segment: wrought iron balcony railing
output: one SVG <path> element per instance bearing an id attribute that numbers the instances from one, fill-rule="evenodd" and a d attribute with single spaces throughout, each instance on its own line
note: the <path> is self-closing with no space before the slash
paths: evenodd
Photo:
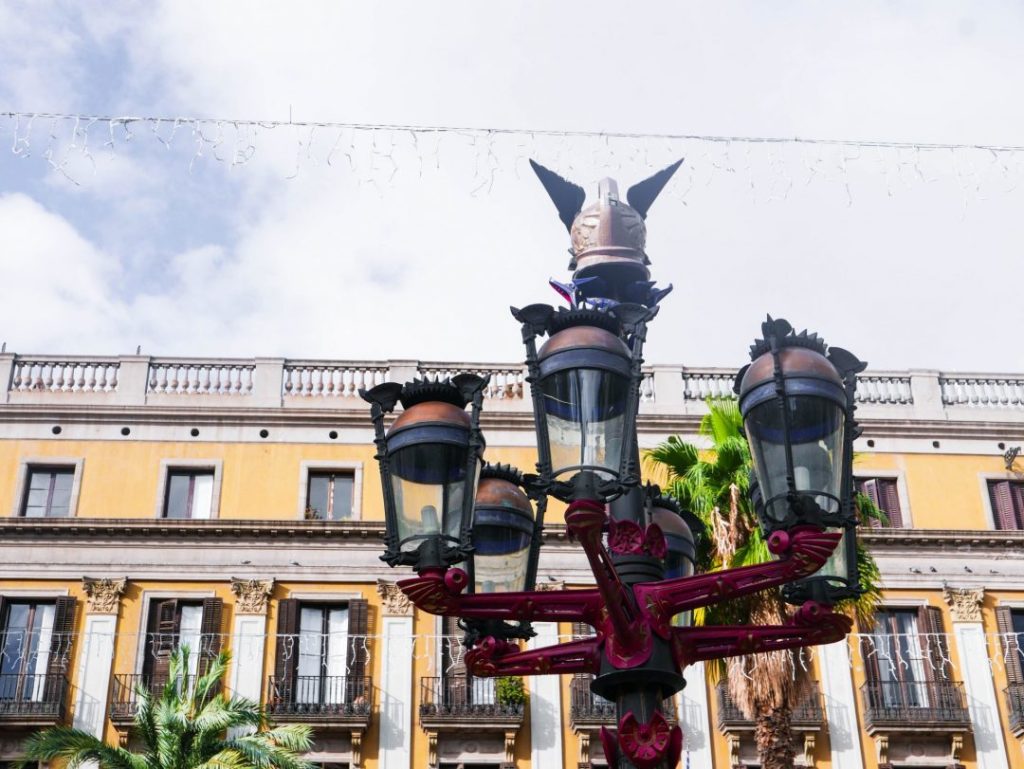
<path id="1" fill-rule="evenodd" d="M 65 715 L 68 686 L 66 676 L 57 674 L 1 674 L 0 679 L 0 722 L 7 727 L 15 725 L 34 726 L 54 725 L 62 721 Z"/>
<path id="2" fill-rule="evenodd" d="M 575 675 L 570 684 L 570 723 L 573 728 L 595 725 L 614 725 L 616 712 L 616 706 L 614 702 L 605 699 L 593 693 L 589 687 L 594 677 L 587 675 Z"/>
<path id="3" fill-rule="evenodd" d="M 825 721 L 820 691 L 817 683 L 811 682 L 799 695 L 791 717 L 791 725 L 798 729 L 820 729 Z M 717 685 L 718 725 L 720 730 L 737 729 L 753 729 L 754 721 L 746 717 L 729 694 L 727 682 L 722 681 Z"/>
<path id="4" fill-rule="evenodd" d="M 498 699 L 495 679 L 486 678 L 468 678 L 464 676 L 427 677 L 421 678 L 420 703 L 419 707 L 421 719 L 449 721 L 465 719 L 499 720 L 522 722 L 524 711 L 524 703 L 503 703 Z"/>
<path id="5" fill-rule="evenodd" d="M 140 686 L 158 696 L 166 684 L 168 679 L 166 675 L 162 676 L 155 676 L 151 674 L 114 674 L 113 681 L 110 714 L 111 721 L 118 723 L 125 723 L 133 721 L 138 705 L 138 695 L 137 690 Z M 192 687 L 197 676 L 187 676 L 184 680 L 186 687 Z"/>
<path id="6" fill-rule="evenodd" d="M 882 727 L 889 728 L 939 728 L 965 730 L 970 729 L 970 718 L 966 706 L 962 682 L 946 680 L 900 682 L 899 681 L 869 682 L 862 685 L 861 689 L 866 727 L 870 730 Z"/>
<path id="7" fill-rule="evenodd" d="M 1011 684 L 1004 691 L 1006 699 L 1010 726 L 1011 730 L 1016 734 L 1024 733 L 1024 684 Z"/>
<path id="8" fill-rule="evenodd" d="M 372 705 L 372 685 L 370 677 L 348 676 L 299 676 L 284 679 L 271 675 L 268 680 L 267 701 L 266 706 L 267 712 L 279 720 L 313 722 L 328 721 L 334 723 L 343 721 L 350 726 L 352 721 L 369 722 Z"/>

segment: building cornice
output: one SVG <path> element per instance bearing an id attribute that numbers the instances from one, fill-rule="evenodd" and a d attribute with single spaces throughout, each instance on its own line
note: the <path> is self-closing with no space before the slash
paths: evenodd
<path id="1" fill-rule="evenodd" d="M 84 539 L 155 539 L 279 539 L 346 540 L 360 542 L 383 543 L 384 521 L 358 521 L 236 520 L 228 519 L 194 520 L 91 518 L 48 519 L 9 517 L 0 519 L 0 541 L 30 538 L 68 539 L 75 542 Z M 931 551 L 962 551 L 966 548 L 1004 551 L 1018 549 L 1024 551 L 1024 531 L 999 531 L 928 529 L 885 529 L 859 531 L 860 540 L 873 551 L 924 549 Z M 561 524 L 545 524 L 544 544 L 556 545 L 568 542 L 566 527 Z"/>

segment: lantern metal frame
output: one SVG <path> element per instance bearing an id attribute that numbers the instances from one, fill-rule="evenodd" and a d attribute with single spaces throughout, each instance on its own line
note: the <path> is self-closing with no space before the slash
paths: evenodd
<path id="1" fill-rule="evenodd" d="M 511 309 L 513 317 L 521 323 L 522 339 L 526 348 L 527 381 L 530 385 L 538 450 L 537 475 L 531 482 L 539 491 L 565 502 L 582 499 L 594 499 L 609 502 L 640 483 L 638 460 L 633 446 L 642 380 L 643 347 L 646 339 L 647 323 L 657 315 L 659 308 L 629 303 L 619 303 L 604 310 L 588 309 L 557 310 L 546 303 Z M 585 369 L 605 371 L 623 376 L 628 385 L 624 407 L 623 438 L 618 469 L 612 478 L 605 478 L 594 468 L 583 466 L 567 481 L 556 480 L 553 476 L 550 438 L 542 382 L 550 376 L 567 371 Z M 565 328 L 588 325 L 612 331 L 626 344 L 631 357 L 622 359 L 603 349 L 594 347 L 577 347 L 558 352 L 542 361 L 538 356 L 537 339 L 544 335 L 551 336 Z"/>
<path id="2" fill-rule="evenodd" d="M 519 486 L 526 494 L 533 507 L 532 530 L 530 534 L 529 550 L 524 577 L 524 591 L 529 592 L 535 589 L 547 502 L 547 495 L 539 490 L 537 484 L 529 481 L 537 476 L 527 476 L 511 465 L 497 465 L 485 464 L 481 477 L 491 468 L 496 473 L 493 477 L 503 478 Z M 508 622 L 503 620 L 468 620 L 460 620 L 460 626 L 466 633 L 462 643 L 469 649 L 484 638 L 491 636 L 506 641 L 517 638 L 525 640 L 535 637 L 536 633 L 529 621 Z M 468 580 L 467 591 L 471 594 L 484 595 L 476 592 L 476 548 L 466 561 Z M 480 506 L 475 506 L 473 528 L 479 521 L 477 515 Z"/>
<path id="3" fill-rule="evenodd" d="M 405 384 L 383 383 L 369 390 L 361 389 L 358 394 L 371 405 L 371 417 L 375 432 L 376 458 L 380 467 L 385 513 L 385 553 L 380 558 L 390 566 L 410 565 L 419 573 L 442 570 L 464 560 L 472 554 L 471 532 L 478 469 L 482 466 L 485 441 L 479 424 L 484 391 L 489 378 L 466 373 L 439 381 L 417 380 Z M 402 550 L 398 530 L 398 511 L 392 480 L 391 459 L 396 450 L 413 445 L 427 445 L 453 443 L 467 448 L 461 519 L 457 541 L 443 532 L 424 539 L 416 550 Z M 453 434 L 455 430 L 450 424 L 439 422 L 420 422 L 399 433 L 401 437 L 396 447 L 395 435 L 385 428 L 385 419 L 405 397 L 426 387 L 447 388 L 462 401 L 462 407 L 471 406 L 469 427 L 465 442 Z"/>
<path id="4" fill-rule="evenodd" d="M 799 605 L 810 600 L 826 605 L 857 597 L 862 593 L 857 562 L 857 533 L 858 521 L 854 499 L 853 466 L 853 443 L 861 433 L 855 418 L 856 404 L 856 375 L 868 365 L 845 349 L 827 346 L 823 339 L 806 331 L 797 334 L 786 320 L 769 317 L 762 325 L 763 338 L 755 341 L 750 350 L 752 363 L 768 352 L 773 358 L 772 378 L 752 383 L 741 393 L 741 383 L 751 364 L 743 367 L 736 376 L 734 390 L 740 398 L 740 408 L 745 421 L 754 408 L 772 400 L 779 404 L 785 436 L 785 450 L 787 490 L 766 500 L 756 478 L 751 482 L 750 497 L 763 532 L 767 536 L 775 531 L 810 525 L 841 530 L 843 536 L 838 546 L 844 550 L 846 573 L 842 575 L 810 575 L 783 586 L 783 597 L 788 603 Z M 794 465 L 787 399 L 794 396 L 815 397 L 832 401 L 841 407 L 843 416 L 842 459 L 838 498 L 820 490 L 796 490 Z M 800 347 L 819 353 L 833 366 L 842 382 L 841 388 L 829 380 L 804 372 L 784 372 L 781 360 L 782 350 Z M 836 512 L 825 511 L 817 503 L 815 496 L 829 496 L 837 501 Z M 771 504 L 784 500 L 787 515 L 781 520 L 767 511 Z"/>

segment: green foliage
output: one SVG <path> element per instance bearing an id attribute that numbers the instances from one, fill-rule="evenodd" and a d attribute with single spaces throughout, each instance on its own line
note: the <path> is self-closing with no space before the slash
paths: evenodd
<path id="1" fill-rule="evenodd" d="M 76 769 L 87 761 L 96 761 L 100 769 L 313 769 L 313 764 L 299 756 L 312 747 L 311 728 L 299 725 L 269 728 L 264 711 L 256 702 L 240 697 L 227 697 L 220 689 L 230 656 L 225 652 L 217 656 L 203 675 L 192 680 L 188 673 L 189 648 L 183 646 L 172 653 L 168 683 L 157 693 L 140 686 L 136 691 L 138 703 L 134 726 L 145 747 L 144 753 L 137 753 L 108 745 L 89 733 L 65 726 L 54 727 L 30 736 L 24 744 L 25 756 L 15 767 L 25 769 L 39 761 L 63 760 L 69 769 Z M 224 737 L 228 730 L 244 732 L 231 738 Z"/>
<path id="2" fill-rule="evenodd" d="M 521 676 L 509 676 L 507 677 L 500 677 L 496 679 L 496 699 L 499 704 L 505 706 L 514 706 L 525 705 L 527 698 L 524 682 Z"/>

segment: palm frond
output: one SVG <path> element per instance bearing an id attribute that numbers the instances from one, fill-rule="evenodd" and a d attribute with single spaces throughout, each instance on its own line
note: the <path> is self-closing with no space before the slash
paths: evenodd
<path id="1" fill-rule="evenodd" d="M 20 769 L 27 769 L 33 762 L 61 760 L 66 762 L 68 769 L 76 769 L 86 762 L 95 761 L 104 769 L 146 769 L 145 761 L 129 752 L 120 748 L 111 747 L 94 735 L 72 727 L 56 726 L 41 732 L 37 732 L 29 736 L 23 744 L 24 757 L 14 765 Z"/>

